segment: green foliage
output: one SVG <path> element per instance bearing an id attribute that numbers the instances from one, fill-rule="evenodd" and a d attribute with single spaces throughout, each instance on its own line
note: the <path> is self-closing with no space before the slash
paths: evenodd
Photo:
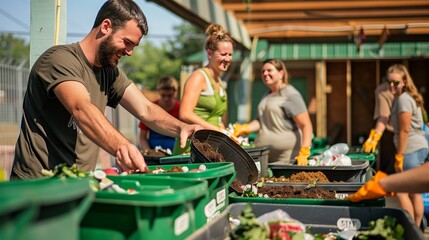
<path id="1" fill-rule="evenodd" d="M 136 83 L 140 83 L 146 88 L 154 90 L 158 79 L 163 76 L 170 75 L 174 77 L 178 80 L 180 79 L 181 66 L 187 64 L 185 61 L 186 57 L 202 50 L 204 39 L 201 38 L 202 31 L 188 23 L 183 23 L 174 27 L 176 34 L 175 38 L 157 45 L 153 42 L 144 39 L 142 44 L 134 49 L 132 56 L 121 59 L 121 67 L 128 77 Z"/>
<path id="2" fill-rule="evenodd" d="M 239 219 L 240 220 L 240 224 L 230 235 L 231 239 L 248 240 L 256 240 L 267 239 L 268 235 L 266 229 L 259 224 L 253 212 L 250 204 L 247 204 L 246 208 L 242 211 L 240 216 Z"/>
<path id="3" fill-rule="evenodd" d="M 28 62 L 30 50 L 30 45 L 28 44 L 22 39 L 14 37 L 11 33 L 7 34 L 0 33 L 0 62 L 3 63 L 13 65 L 18 65 L 27 60 L 25 67 L 28 67 L 29 63 Z"/>
<path id="4" fill-rule="evenodd" d="M 139 83 L 150 89 L 155 89 L 156 83 L 159 78 L 163 76 L 169 75 L 173 76 L 177 79 L 179 79 L 181 66 L 182 62 L 181 59 L 168 59 L 165 47 L 156 47 L 151 41 L 146 41 L 140 46 L 135 48 L 131 57 L 126 57 L 121 60 L 122 68 L 129 78 L 133 80 L 134 82 Z"/>
<path id="5" fill-rule="evenodd" d="M 383 218 L 378 219 L 375 221 L 371 221 L 369 224 L 370 230 L 366 231 L 360 231 L 357 239 L 367 240 L 377 238 L 391 240 L 396 240 L 403 239 L 404 231 L 404 229 L 402 225 L 398 223 L 396 218 L 390 216 L 386 216 Z"/>
<path id="6" fill-rule="evenodd" d="M 175 39 L 167 41 L 166 46 L 168 50 L 168 57 L 171 59 L 178 59 L 176 58 L 182 59 L 182 63 L 185 65 L 189 65 L 185 58 L 198 52 L 203 51 L 204 42 L 205 40 L 205 36 L 204 31 L 200 29 L 189 23 L 185 22 L 184 23 L 174 26 L 174 30 L 176 33 Z"/>

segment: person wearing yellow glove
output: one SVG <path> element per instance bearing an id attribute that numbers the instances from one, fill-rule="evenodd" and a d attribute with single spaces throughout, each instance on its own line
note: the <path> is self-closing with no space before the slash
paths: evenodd
<path id="1" fill-rule="evenodd" d="M 233 125 L 234 129 L 234 136 L 237 137 L 238 137 L 242 135 L 249 135 L 251 131 L 249 125 L 250 124 L 239 124 L 237 123 Z"/>
<path id="2" fill-rule="evenodd" d="M 302 146 L 300 150 L 298 156 L 295 157 L 295 158 L 297 161 L 297 165 L 302 166 L 307 166 L 308 164 L 308 159 L 310 155 L 310 147 L 306 146 Z"/>
<path id="3" fill-rule="evenodd" d="M 422 128 L 423 124 L 422 111 L 424 104 L 423 98 L 419 93 L 406 67 L 400 64 L 395 64 L 390 67 L 387 72 L 387 82 L 394 97 L 394 101 L 392 107 L 390 121 L 394 129 L 394 135 L 396 151 L 394 166 L 396 172 L 406 172 L 416 168 L 424 163 L 428 154 L 428 143 Z M 423 199 L 421 193 L 410 193 L 398 192 L 397 195 L 399 206 L 410 214 L 411 218 L 414 219 L 416 224 L 419 225 L 422 219 L 424 211 Z"/>
<path id="4" fill-rule="evenodd" d="M 403 170 L 403 162 L 404 158 L 403 154 L 401 154 L 397 153 L 396 155 L 395 153 L 395 160 L 394 167 L 396 172 L 402 172 Z"/>
<path id="5" fill-rule="evenodd" d="M 390 124 L 389 119 L 393 102 L 394 96 L 391 92 L 386 81 L 377 86 L 374 92 L 375 96 L 375 102 L 373 119 L 376 121 L 374 127 L 370 132 L 369 136 L 362 146 L 362 152 L 369 154 L 375 152 L 377 148 L 379 157 L 375 166 L 376 170 L 380 170 L 388 174 L 394 173 L 393 162 L 394 158 L 395 148 L 393 141 L 393 126 Z M 374 134 L 376 133 L 379 135 L 376 135 L 374 140 Z"/>
<path id="6" fill-rule="evenodd" d="M 387 174 L 381 171 L 378 171 L 375 176 L 362 186 L 357 192 L 353 194 L 348 196 L 347 199 L 353 202 L 357 202 L 365 200 L 377 199 L 382 197 L 389 196 L 393 196 L 396 194 L 394 193 L 385 191 L 379 182 L 382 178 L 384 178 L 388 176 Z"/>
<path id="7" fill-rule="evenodd" d="M 300 164 L 305 164 L 309 155 L 309 151 L 304 154 L 299 154 L 301 150 L 301 146 L 311 146 L 313 131 L 312 125 L 305 101 L 297 89 L 288 82 L 288 73 L 285 65 L 281 60 L 275 59 L 267 59 L 262 63 L 261 72 L 261 77 L 262 81 L 269 89 L 258 104 L 257 113 L 257 118 L 246 124 L 236 124 L 234 131 L 234 136 L 246 135 L 252 132 L 258 131 L 254 142 L 256 146 L 269 146 L 269 163 L 284 164 L 294 164 L 297 156 Z"/>
<path id="8" fill-rule="evenodd" d="M 362 151 L 366 153 L 374 153 L 376 149 L 377 145 L 381 138 L 382 134 L 377 132 L 373 129 L 372 129 L 368 138 L 363 145 Z"/>

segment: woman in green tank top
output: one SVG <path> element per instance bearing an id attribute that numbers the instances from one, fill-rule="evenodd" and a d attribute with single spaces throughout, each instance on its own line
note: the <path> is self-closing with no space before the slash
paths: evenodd
<path id="1" fill-rule="evenodd" d="M 223 121 L 227 111 L 227 101 L 226 90 L 222 87 L 221 73 L 227 71 L 232 61 L 233 45 L 233 41 L 230 35 L 218 24 L 211 24 L 206 30 L 206 36 L 205 47 L 208 59 L 208 65 L 193 72 L 187 80 L 184 87 L 179 117 L 183 122 L 199 124 L 205 129 L 221 131 L 225 128 Z M 173 153 L 175 155 L 190 152 L 189 143 L 186 148 L 182 149 L 179 147 L 179 143 L 176 138 L 176 142 Z"/>

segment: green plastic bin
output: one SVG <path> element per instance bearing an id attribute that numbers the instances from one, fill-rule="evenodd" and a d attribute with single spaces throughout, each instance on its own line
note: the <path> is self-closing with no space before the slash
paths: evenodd
<path id="1" fill-rule="evenodd" d="M 352 161 L 357 161 L 355 160 L 362 161 L 360 160 L 368 161 L 370 166 L 373 167 L 376 161 L 376 159 L 378 151 L 374 153 L 366 154 L 368 153 L 361 152 L 361 147 L 357 146 L 355 146 L 350 148 L 349 152 L 345 155 L 349 156 Z M 326 147 L 311 148 L 310 153 L 310 158 L 315 155 L 319 155 L 329 148 L 329 146 L 324 146 Z"/>
<path id="2" fill-rule="evenodd" d="M 81 224 L 81 239 L 99 240 L 110 239 L 126 239 L 130 240 L 139 239 L 184 239 L 197 229 L 195 222 L 195 208 L 204 198 L 207 193 L 207 181 L 201 181 L 167 176 L 159 177 L 144 175 L 136 176 L 131 175 L 127 176 L 109 176 L 108 178 L 124 189 L 133 189 L 138 192 L 134 194 L 121 193 L 106 191 L 100 191 L 96 193 L 95 201 L 85 216 Z"/>
<path id="3" fill-rule="evenodd" d="M 169 172 L 157 174 L 149 174 L 153 176 L 165 176 L 180 177 L 198 180 L 206 180 L 208 184 L 208 193 L 203 200 L 199 202 L 195 208 L 196 216 L 196 225 L 198 228 L 204 225 L 222 212 L 228 206 L 229 202 L 228 196 L 229 192 L 229 188 L 236 175 L 233 163 L 227 162 L 221 162 L 217 163 L 205 163 L 207 170 L 200 172 Z M 168 170 L 175 166 L 188 167 L 189 170 L 194 169 L 198 169 L 201 164 L 184 164 L 180 165 L 166 165 L 158 166 Z M 155 169 L 157 166 L 148 166 L 151 170 Z"/>
<path id="4" fill-rule="evenodd" d="M 22 239 L 43 240 L 56 240 L 60 238 L 67 240 L 74 240 L 79 239 L 79 224 L 92 202 L 94 194 L 90 188 L 89 179 L 72 179 L 44 178 L 46 179 L 24 180 L 18 180 L 0 183 L 0 239 L 5 240 L 18 240 Z"/>

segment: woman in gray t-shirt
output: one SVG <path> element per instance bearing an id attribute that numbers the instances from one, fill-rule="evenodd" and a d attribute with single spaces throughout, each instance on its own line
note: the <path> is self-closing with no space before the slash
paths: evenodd
<path id="1" fill-rule="evenodd" d="M 423 98 L 418 92 L 409 73 L 405 66 L 398 64 L 394 64 L 387 71 L 388 83 L 390 90 L 395 96 L 392 108 L 390 120 L 394 129 L 394 142 L 396 147 L 395 162 L 394 166 L 396 172 L 402 172 L 419 166 L 423 164 L 428 154 L 428 144 L 426 140 L 425 135 L 422 129 L 423 125 L 422 111 L 423 107 Z M 401 207 L 409 213 L 417 225 L 420 225 L 424 212 L 423 198 L 421 194 L 401 193 L 397 193 L 398 200 Z"/>
<path id="2" fill-rule="evenodd" d="M 237 124 L 234 129 L 234 135 L 249 134 L 250 132 L 259 131 L 255 141 L 256 146 L 270 145 L 269 160 L 270 163 L 285 164 L 293 164 L 297 159 L 297 164 L 304 166 L 308 164 L 308 160 L 313 132 L 312 124 L 307 109 L 306 105 L 301 95 L 293 86 L 288 83 L 288 74 L 285 66 L 282 61 L 274 59 L 268 59 L 263 62 L 261 73 L 262 80 L 266 86 L 270 89 L 263 97 L 258 106 L 258 115 L 257 119 L 243 125 Z"/>

